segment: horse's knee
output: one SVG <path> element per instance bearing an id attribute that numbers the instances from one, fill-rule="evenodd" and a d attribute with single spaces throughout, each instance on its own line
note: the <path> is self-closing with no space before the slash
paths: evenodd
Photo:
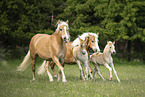
<path id="1" fill-rule="evenodd" d="M 35 72 L 35 66 L 32 65 L 32 71 Z"/>

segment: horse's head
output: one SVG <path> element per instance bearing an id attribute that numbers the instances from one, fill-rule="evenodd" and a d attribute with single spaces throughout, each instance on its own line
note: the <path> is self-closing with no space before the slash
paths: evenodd
<path id="1" fill-rule="evenodd" d="M 100 52 L 100 49 L 98 43 L 99 42 L 98 38 L 94 36 L 89 34 L 89 36 L 88 47 L 91 48 L 95 53 L 97 49 L 98 52 Z M 99 33 L 96 34 L 99 35 Z"/>
<path id="2" fill-rule="evenodd" d="M 69 28 L 68 24 L 68 20 L 65 22 L 59 20 L 57 23 L 58 25 L 57 30 L 58 34 L 59 32 L 61 36 L 65 43 L 69 42 L 70 41 Z"/>
<path id="3" fill-rule="evenodd" d="M 115 41 L 112 43 L 111 41 L 107 41 L 107 44 L 109 51 L 110 52 L 114 54 L 116 54 L 115 48 L 114 43 L 115 45 Z"/>
<path id="4" fill-rule="evenodd" d="M 82 55 L 84 55 L 88 52 L 86 50 L 88 38 L 87 38 L 84 40 L 83 40 L 79 37 L 80 42 L 80 46 Z"/>

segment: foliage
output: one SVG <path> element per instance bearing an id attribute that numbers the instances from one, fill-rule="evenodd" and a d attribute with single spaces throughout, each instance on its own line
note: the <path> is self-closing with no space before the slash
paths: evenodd
<path id="1" fill-rule="evenodd" d="M 1 0 L 0 3 L 0 15 L 1 13 L 0 20 L 1 18 L 0 27 L 0 41 L 1 41 L 6 45 L 4 46 L 10 48 L 8 49 L 16 48 L 16 46 L 28 46 L 30 40 L 32 36 L 38 33 L 44 33 L 51 34 L 55 31 L 56 25 L 55 25 L 58 20 L 58 19 L 65 20 L 63 21 L 69 20 L 70 32 L 71 37 L 71 41 L 73 41 L 76 37 L 84 32 L 91 32 L 98 33 L 99 31 L 99 35 L 100 45 L 101 45 L 105 44 L 107 40 L 116 41 L 120 42 L 121 41 L 126 41 L 128 44 L 128 51 L 130 51 L 136 47 L 131 45 L 136 45 L 136 40 L 141 41 L 141 45 L 145 43 L 145 7 L 145 1 L 143 0 L 86 0 L 49 0 Z M 144 50 L 145 46 L 142 46 Z"/>

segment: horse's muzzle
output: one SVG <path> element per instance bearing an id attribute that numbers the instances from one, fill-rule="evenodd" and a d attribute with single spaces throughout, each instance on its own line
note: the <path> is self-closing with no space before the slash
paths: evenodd
<path id="1" fill-rule="evenodd" d="M 65 43 L 68 43 L 70 39 L 67 39 L 65 36 L 63 39 Z"/>
<path id="2" fill-rule="evenodd" d="M 84 51 L 81 53 L 84 55 L 87 53 Z"/>

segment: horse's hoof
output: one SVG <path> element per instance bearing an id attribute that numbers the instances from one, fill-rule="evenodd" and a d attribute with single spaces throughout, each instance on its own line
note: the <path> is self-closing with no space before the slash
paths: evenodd
<path id="1" fill-rule="evenodd" d="M 65 80 L 64 78 L 62 82 L 67 82 L 66 78 Z"/>
<path id="2" fill-rule="evenodd" d="M 50 82 L 53 82 L 55 80 L 51 79 L 50 78 Z"/>
<path id="3" fill-rule="evenodd" d="M 35 79 L 36 78 L 33 78 L 33 82 Z"/>
<path id="4" fill-rule="evenodd" d="M 82 79 L 85 81 L 85 78 Z"/>
<path id="5" fill-rule="evenodd" d="M 57 76 L 58 75 L 54 75 L 55 79 Z"/>

